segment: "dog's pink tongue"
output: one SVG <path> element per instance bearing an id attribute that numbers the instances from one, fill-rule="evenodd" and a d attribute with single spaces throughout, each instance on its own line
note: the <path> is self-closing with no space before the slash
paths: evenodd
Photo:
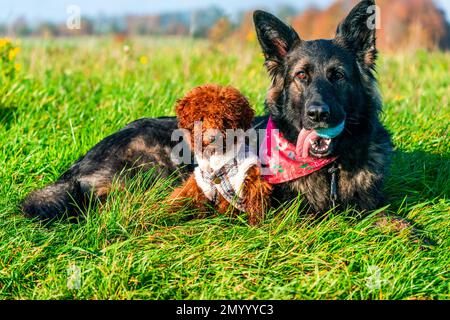
<path id="1" fill-rule="evenodd" d="M 297 155 L 301 155 L 302 158 L 305 158 L 309 156 L 309 151 L 311 147 L 311 141 L 312 141 L 318 138 L 318 137 L 317 133 L 313 130 L 308 130 L 302 129 L 298 136 L 296 150 Z"/>

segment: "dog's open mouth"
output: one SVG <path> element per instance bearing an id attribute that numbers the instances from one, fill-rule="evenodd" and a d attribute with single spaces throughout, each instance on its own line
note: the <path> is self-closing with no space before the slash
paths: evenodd
<path id="1" fill-rule="evenodd" d="M 334 141 L 335 139 L 319 137 L 317 133 L 313 130 L 302 130 L 298 137 L 297 144 L 297 154 L 301 154 L 304 159 L 309 156 L 319 158 L 323 158 L 329 156 L 333 151 Z"/>
<path id="2" fill-rule="evenodd" d="M 337 137 L 341 134 L 344 129 L 345 124 L 345 120 L 338 125 L 334 127 L 330 128 L 323 128 L 314 130 L 310 130 L 302 129 L 298 137 L 297 142 L 296 153 L 301 154 L 304 159 L 309 156 L 317 158 L 322 158 L 330 156 L 332 154 Z"/>
<path id="3" fill-rule="evenodd" d="M 318 137 L 315 139 L 310 139 L 309 142 L 310 145 L 309 154 L 315 157 L 325 157 L 331 154 L 332 150 L 332 145 L 333 139 L 329 139 Z"/>

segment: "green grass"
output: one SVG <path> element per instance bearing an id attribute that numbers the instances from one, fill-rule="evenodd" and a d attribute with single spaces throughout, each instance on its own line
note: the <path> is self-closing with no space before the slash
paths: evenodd
<path id="1" fill-rule="evenodd" d="M 101 209 L 90 210 L 85 221 L 77 224 L 63 222 L 47 227 L 26 219 L 19 212 L 18 205 L 28 192 L 52 182 L 72 163 L 102 138 L 138 118 L 173 114 L 174 101 L 193 86 L 208 82 L 234 85 L 245 93 L 260 114 L 269 80 L 262 66 L 262 57 L 256 47 L 213 47 L 207 43 L 176 39 L 132 40 L 128 55 L 123 52 L 123 45 L 107 39 L 80 39 L 76 40 L 23 41 L 19 61 L 23 68 L 16 78 L 2 83 L 0 91 L 0 299 L 370 299 L 450 299 L 450 152 L 449 131 L 450 109 L 450 54 L 422 52 L 381 57 L 379 71 L 385 105 L 384 122 L 392 133 L 396 147 L 392 169 L 385 188 L 390 200 L 389 212 L 412 220 L 422 235 L 436 242 L 432 247 L 411 240 L 408 231 L 396 232 L 374 227 L 376 211 L 363 218 L 355 218 L 351 212 L 330 212 L 328 218 L 318 221 L 296 213 L 301 204 L 294 200 L 277 214 L 270 212 L 266 221 L 259 227 L 249 227 L 243 217 L 232 219 L 224 216 L 193 220 L 184 219 L 187 212 L 169 216 L 160 201 L 171 191 L 167 181 L 159 181 L 146 191 L 139 186 L 146 175 L 132 182 L 125 190 L 114 191 Z M 74 267 L 80 272 L 80 288 L 70 287 Z M 138 62 L 141 55 L 148 55 L 148 65 Z"/>

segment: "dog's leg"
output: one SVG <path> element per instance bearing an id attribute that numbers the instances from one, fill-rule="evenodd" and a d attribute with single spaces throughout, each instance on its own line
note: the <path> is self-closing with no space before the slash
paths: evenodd
<path id="1" fill-rule="evenodd" d="M 206 197 L 203 192 L 197 184 L 194 175 L 191 175 L 187 181 L 182 185 L 174 189 L 171 195 L 168 197 L 167 202 L 170 206 L 170 211 L 175 212 L 180 210 L 185 207 L 189 207 L 194 208 L 198 210 L 201 217 L 205 216 L 207 212 L 207 204 L 209 200 Z"/>
<path id="2" fill-rule="evenodd" d="M 374 225 L 382 231 L 387 232 L 394 232 L 398 233 L 407 232 L 410 239 L 414 242 L 419 243 L 419 242 L 426 246 L 434 245 L 434 243 L 430 238 L 424 237 L 420 235 L 420 231 L 414 226 L 412 222 L 404 218 L 397 215 L 388 214 L 387 212 L 382 212 L 377 215 L 377 220 Z"/>

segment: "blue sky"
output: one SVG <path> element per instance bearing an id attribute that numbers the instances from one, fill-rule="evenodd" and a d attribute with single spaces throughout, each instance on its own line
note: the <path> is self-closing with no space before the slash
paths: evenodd
<path id="1" fill-rule="evenodd" d="M 81 9 L 82 15 L 91 16 L 95 16 L 100 14 L 111 15 L 134 14 L 147 14 L 188 9 L 201 8 L 213 4 L 218 5 L 226 9 L 229 14 L 232 14 L 239 10 L 246 9 L 263 8 L 270 9 L 282 4 L 290 4 L 300 8 L 314 4 L 321 7 L 326 6 L 334 0 L 273 0 L 269 1 L 265 0 L 36 0 L 1 0 L 0 23 L 8 23 L 20 16 L 24 16 L 31 21 L 43 20 L 64 21 L 67 15 L 66 9 L 70 4 L 78 5 Z M 435 0 L 438 5 L 446 11 L 447 17 L 450 21 L 450 0 Z"/>

